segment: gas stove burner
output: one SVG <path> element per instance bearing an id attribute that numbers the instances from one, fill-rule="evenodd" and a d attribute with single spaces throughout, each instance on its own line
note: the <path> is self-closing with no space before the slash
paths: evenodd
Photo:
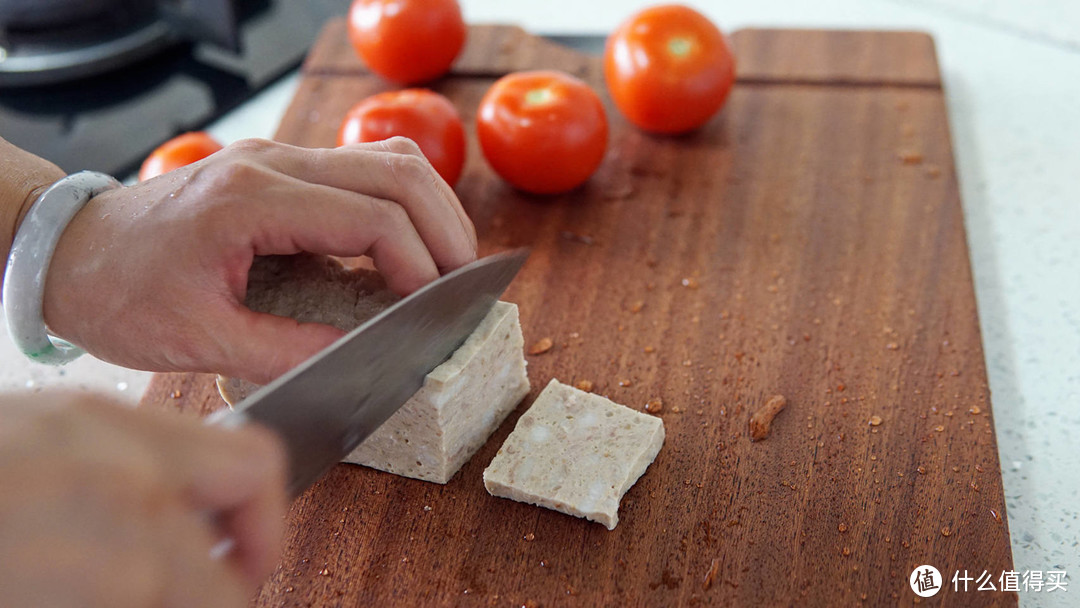
<path id="1" fill-rule="evenodd" d="M 0 0 L 0 87 L 23 87 L 57 83 L 88 77 L 128 65 L 186 40 L 211 42 L 235 51 L 238 46 L 233 0 Z"/>
<path id="2" fill-rule="evenodd" d="M 179 40 L 164 23 L 153 21 L 115 33 L 102 32 L 100 36 L 86 35 L 70 37 L 60 35 L 25 37 L 9 33 L 7 41 L 0 47 L 0 87 L 34 86 L 84 78 L 124 66 L 150 55 Z"/>
<path id="3" fill-rule="evenodd" d="M 89 169 L 123 177 L 136 168 L 150 151 L 179 132 L 197 130 L 247 100 L 298 65 L 323 24 L 332 16 L 344 16 L 349 0 L 0 0 L 0 47 L 17 51 L 18 62 L 0 61 L 0 133 L 6 141 L 52 161 L 69 173 Z M 44 11 L 67 4 L 75 10 Z M 223 34 L 231 30 L 234 45 Z M 13 80 L 27 86 L 10 85 Z"/>

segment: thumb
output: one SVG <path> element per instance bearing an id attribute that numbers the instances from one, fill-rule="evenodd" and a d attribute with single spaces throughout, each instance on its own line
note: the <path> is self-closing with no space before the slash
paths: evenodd
<path id="1" fill-rule="evenodd" d="M 342 337 L 346 333 L 332 326 L 316 323 L 302 323 L 290 318 L 252 311 L 241 307 L 228 327 L 225 343 L 226 359 L 217 366 L 222 374 L 239 378 L 261 385 L 269 382 L 293 368 Z"/>

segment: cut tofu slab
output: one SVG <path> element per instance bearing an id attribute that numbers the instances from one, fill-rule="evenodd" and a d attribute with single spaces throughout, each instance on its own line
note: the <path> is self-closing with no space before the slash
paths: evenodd
<path id="1" fill-rule="evenodd" d="M 601 396 L 579 390 L 553 379 L 521 418 L 483 474 L 484 484 L 490 494 L 544 507 L 603 524 L 611 531 L 618 523 L 618 509 L 621 498 L 643 473 L 659 452 L 666 435 L 661 419 L 623 406 Z"/>
<path id="2" fill-rule="evenodd" d="M 523 340 L 516 304 L 498 301 L 476 330 L 448 360 L 428 374 L 422 388 L 388 420 L 343 461 L 435 483 L 447 483 L 529 391 Z M 291 317 L 299 321 L 326 323 L 347 331 L 357 327 L 399 299 L 387 289 L 378 272 L 345 268 L 334 259 L 303 254 L 296 256 L 272 256 L 256 259 L 250 272 L 245 304 L 256 311 Z M 238 379 L 218 377 L 219 392 L 229 404 L 235 404 L 260 387 Z"/>

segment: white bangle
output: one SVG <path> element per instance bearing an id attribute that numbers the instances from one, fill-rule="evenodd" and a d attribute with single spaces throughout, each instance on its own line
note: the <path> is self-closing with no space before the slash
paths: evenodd
<path id="1" fill-rule="evenodd" d="M 95 195 L 122 186 L 116 179 L 98 172 L 84 171 L 63 178 L 52 185 L 33 203 L 15 236 L 7 262 L 2 294 L 3 305 L 8 331 L 18 348 L 31 360 L 60 366 L 84 354 L 82 350 L 67 342 L 49 335 L 43 316 L 43 301 L 46 275 L 54 252 L 61 235 L 73 217 Z"/>

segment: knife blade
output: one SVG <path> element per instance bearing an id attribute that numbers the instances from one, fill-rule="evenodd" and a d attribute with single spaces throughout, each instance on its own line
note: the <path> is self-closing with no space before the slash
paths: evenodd
<path id="1" fill-rule="evenodd" d="M 257 391 L 230 411 L 220 411 L 207 422 L 231 428 L 254 422 L 272 428 L 285 442 L 289 463 L 288 493 L 295 498 L 361 443 L 422 387 L 426 375 L 449 358 L 478 326 L 523 265 L 529 253 L 525 248 L 485 257 L 440 278 L 400 300 L 308 360 Z"/>

